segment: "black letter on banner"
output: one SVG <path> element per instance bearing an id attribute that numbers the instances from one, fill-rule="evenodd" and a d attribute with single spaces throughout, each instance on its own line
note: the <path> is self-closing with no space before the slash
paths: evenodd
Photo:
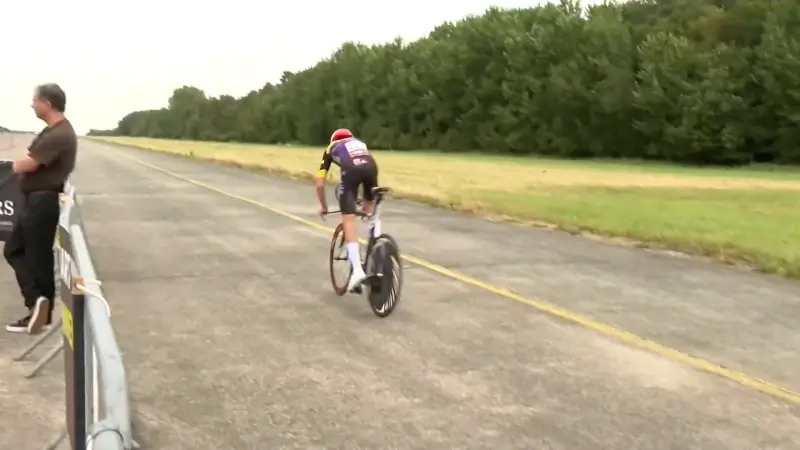
<path id="1" fill-rule="evenodd" d="M 22 206 L 22 195 L 19 189 L 18 180 L 12 169 L 13 161 L 3 160 L 0 163 L 0 242 L 6 242 L 10 236 L 13 225 L 19 210 Z"/>

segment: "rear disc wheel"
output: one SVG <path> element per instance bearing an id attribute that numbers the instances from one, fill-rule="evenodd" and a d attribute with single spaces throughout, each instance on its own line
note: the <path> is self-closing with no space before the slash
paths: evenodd
<path id="1" fill-rule="evenodd" d="M 392 313 L 400 298 L 402 291 L 402 264 L 398 247 L 396 241 L 389 235 L 383 234 L 377 238 L 371 255 L 374 273 L 381 275 L 370 283 L 369 302 L 373 313 L 383 319 Z"/>

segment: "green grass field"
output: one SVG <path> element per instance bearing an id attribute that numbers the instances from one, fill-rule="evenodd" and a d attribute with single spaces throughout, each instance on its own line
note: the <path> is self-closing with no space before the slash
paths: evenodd
<path id="1" fill-rule="evenodd" d="M 395 195 L 435 205 L 524 222 L 545 223 L 570 231 L 587 231 L 602 235 L 628 238 L 655 246 L 701 254 L 729 263 L 745 263 L 759 270 L 800 278 L 800 225 L 800 171 L 794 168 L 763 167 L 739 169 L 705 169 L 678 167 L 661 164 L 571 161 L 417 152 L 412 153 L 377 151 L 382 184 L 391 187 Z M 317 148 L 181 141 L 118 137 L 95 138 L 108 142 L 221 162 L 296 178 L 311 178 L 316 171 L 322 150 Z"/>

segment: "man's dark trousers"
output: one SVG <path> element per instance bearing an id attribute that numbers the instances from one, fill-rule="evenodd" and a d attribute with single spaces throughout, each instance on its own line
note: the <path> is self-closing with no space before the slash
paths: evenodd
<path id="1" fill-rule="evenodd" d="M 14 225 L 10 236 L 4 247 L 4 257 L 13 268 L 25 302 L 25 306 L 30 309 L 34 307 L 39 297 L 45 297 L 50 300 L 50 309 L 47 313 L 48 322 L 52 316 L 55 293 L 53 244 L 60 214 L 59 193 L 55 191 L 37 191 L 23 195 L 22 208 Z"/>

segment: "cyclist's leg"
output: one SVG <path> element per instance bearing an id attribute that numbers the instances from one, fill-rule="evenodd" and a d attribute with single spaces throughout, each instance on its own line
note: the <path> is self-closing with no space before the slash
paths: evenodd
<path id="1" fill-rule="evenodd" d="M 343 173 L 341 178 L 342 190 L 339 200 L 339 204 L 341 212 L 341 222 L 348 252 L 348 258 L 353 268 L 353 272 L 348 285 L 348 291 L 359 285 L 366 277 L 361 263 L 359 243 L 356 231 L 356 226 L 355 215 L 357 190 L 361 181 L 358 170 L 350 169 Z"/>
<path id="2" fill-rule="evenodd" d="M 363 202 L 362 211 L 367 214 L 371 214 L 373 211 L 373 207 L 374 197 L 372 191 L 373 188 L 379 186 L 378 181 L 378 170 L 377 165 L 373 163 L 372 167 L 368 174 L 365 174 L 362 182 L 363 192 Z M 368 228 L 367 236 L 368 240 L 371 232 L 374 228 L 375 236 L 380 236 L 381 232 L 381 225 L 379 219 L 373 219 Z"/>

